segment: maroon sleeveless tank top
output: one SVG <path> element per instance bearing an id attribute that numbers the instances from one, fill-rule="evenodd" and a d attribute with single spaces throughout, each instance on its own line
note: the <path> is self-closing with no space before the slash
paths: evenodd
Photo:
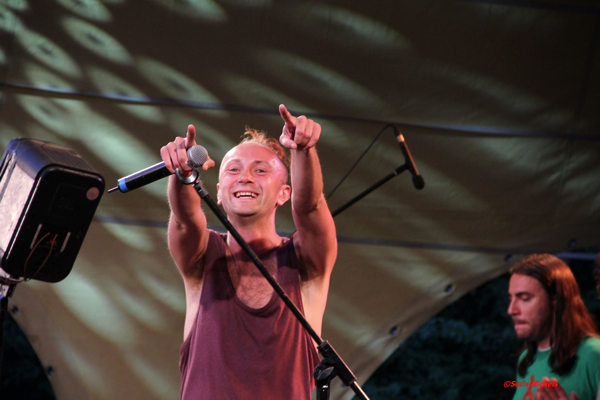
<path id="1" fill-rule="evenodd" d="M 258 309 L 249 308 L 237 297 L 228 272 L 226 252 L 226 235 L 210 230 L 199 308 L 192 328 L 181 348 L 180 360 L 181 382 L 181 400 L 244 400 L 248 399 L 273 400 L 309 400 L 313 386 L 312 371 L 320 361 L 313 341 L 275 292 L 267 305 Z M 285 238 L 282 246 L 261 261 L 266 266 L 277 266 L 277 281 L 303 314 L 300 280 L 293 240 Z"/>

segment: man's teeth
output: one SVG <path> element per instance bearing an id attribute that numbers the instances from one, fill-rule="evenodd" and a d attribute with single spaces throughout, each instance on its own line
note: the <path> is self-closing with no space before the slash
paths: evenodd
<path id="1" fill-rule="evenodd" d="M 233 195 L 237 198 L 246 197 L 250 197 L 254 198 L 257 197 L 257 194 L 250 192 L 238 192 Z"/>

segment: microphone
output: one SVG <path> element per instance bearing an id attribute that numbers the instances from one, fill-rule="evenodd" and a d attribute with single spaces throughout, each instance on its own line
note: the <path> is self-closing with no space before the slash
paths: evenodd
<path id="1" fill-rule="evenodd" d="M 397 139 L 405 158 L 405 164 L 412 175 L 413 184 L 415 188 L 419 190 L 424 188 L 425 184 L 423 177 L 419 173 L 404 138 L 396 126 L 394 126 L 394 130 L 396 131 L 397 135 Z"/>
<path id="2" fill-rule="evenodd" d="M 124 193 L 128 192 L 172 174 L 166 167 L 164 162 L 161 162 L 118 180 L 118 186 L 108 190 L 108 194 L 118 189 L 119 190 Z M 187 151 L 188 160 L 187 164 L 194 168 L 200 168 L 208 159 L 208 153 L 206 149 L 200 145 L 191 146 Z"/>

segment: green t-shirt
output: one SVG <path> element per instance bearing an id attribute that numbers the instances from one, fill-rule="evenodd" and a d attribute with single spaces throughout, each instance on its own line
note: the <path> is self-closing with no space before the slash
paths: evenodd
<path id="1" fill-rule="evenodd" d="M 551 349 L 537 351 L 532 364 L 529 367 L 524 377 L 517 374 L 517 382 L 528 382 L 530 387 L 522 386 L 517 388 L 513 400 L 534 399 L 537 387 L 531 384 L 533 382 L 540 383 L 543 377 L 555 378 L 565 390 L 569 397 L 571 392 L 575 392 L 580 400 L 595 400 L 598 392 L 600 377 L 600 339 L 596 338 L 586 338 L 579 346 L 577 350 L 577 360 L 575 365 L 571 371 L 565 375 L 558 375 L 552 372 L 548 362 L 551 353 Z M 519 358 L 519 363 L 524 356 L 526 352 L 525 350 Z M 525 397 L 528 391 L 533 395 Z"/>

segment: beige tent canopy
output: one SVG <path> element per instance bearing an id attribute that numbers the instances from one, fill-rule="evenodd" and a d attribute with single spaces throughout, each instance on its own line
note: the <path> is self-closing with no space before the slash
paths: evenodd
<path id="1" fill-rule="evenodd" d="M 531 252 L 563 252 L 600 243 L 600 55 L 600 9 L 594 1 L 429 1 L 121 0 L 8 0 L 0 2 L 0 142 L 2 149 L 15 137 L 34 138 L 60 144 L 76 151 L 114 186 L 119 178 L 159 162 L 159 148 L 195 123 L 201 143 L 217 161 L 236 143 L 246 124 L 278 137 L 282 124 L 276 108 L 282 102 L 294 113 L 310 115 L 324 127 L 319 147 L 327 193 L 331 191 L 380 131 L 391 122 L 401 130 L 427 186 L 416 191 L 407 172 L 393 179 L 336 217 L 340 247 L 324 322 L 323 338 L 328 339 L 363 383 L 399 344 L 430 317 L 468 291 L 507 270 L 506 254 L 518 257 Z M 179 391 L 178 359 L 185 306 L 182 281 L 167 250 L 165 180 L 127 194 L 105 193 L 70 276 L 56 284 L 34 281 L 18 285 L 11 303 L 21 309 L 16 317 L 45 366 L 53 366 L 52 384 L 58 399 L 177 399 Z M 329 201 L 334 210 L 405 162 L 391 128 L 387 128 Z M 288 208 L 283 207 L 277 227 L 283 234 L 294 229 Z M 214 194 L 218 174 L 212 170 L 203 176 L 208 190 Z M 352 392 L 335 386 L 331 398 L 350 399 Z M 209 214 L 210 226 L 220 228 L 219 222 Z"/>

